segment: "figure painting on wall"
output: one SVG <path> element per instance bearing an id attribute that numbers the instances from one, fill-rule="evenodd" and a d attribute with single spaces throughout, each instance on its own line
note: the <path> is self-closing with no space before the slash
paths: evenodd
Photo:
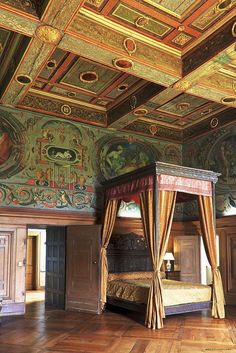
<path id="1" fill-rule="evenodd" d="M 4 164 L 8 159 L 11 153 L 12 142 L 8 133 L 2 129 L 0 129 L 0 165 Z"/>
<path id="2" fill-rule="evenodd" d="M 224 187 L 228 189 L 230 184 L 230 191 L 233 187 L 234 191 L 236 188 L 236 153 L 235 155 L 236 144 L 235 135 L 228 136 L 228 134 L 216 142 L 213 146 L 208 156 L 209 166 L 210 164 L 211 169 L 219 171 L 222 175 L 219 179 L 218 187 Z"/>
<path id="3" fill-rule="evenodd" d="M 158 159 L 158 152 L 151 147 L 149 147 L 146 143 L 145 148 L 142 142 L 137 141 L 130 143 L 124 139 L 110 139 L 108 143 L 102 144 L 101 142 L 100 155 L 100 161 L 99 168 L 102 174 L 106 179 L 120 175 L 129 172 L 138 168 L 146 165 Z"/>

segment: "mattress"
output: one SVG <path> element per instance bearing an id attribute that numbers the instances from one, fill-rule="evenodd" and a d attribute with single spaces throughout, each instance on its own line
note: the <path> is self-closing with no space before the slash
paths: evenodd
<path id="1" fill-rule="evenodd" d="M 211 301 L 211 287 L 205 285 L 188 282 L 184 282 L 164 279 L 162 280 L 163 290 L 163 296 L 164 306 L 170 306 L 182 304 L 202 302 Z M 140 303 L 147 303 L 148 296 L 151 279 L 139 279 L 118 279 L 112 280 L 108 282 L 107 292 L 107 296 L 116 299 L 120 299 L 131 302 Z"/>

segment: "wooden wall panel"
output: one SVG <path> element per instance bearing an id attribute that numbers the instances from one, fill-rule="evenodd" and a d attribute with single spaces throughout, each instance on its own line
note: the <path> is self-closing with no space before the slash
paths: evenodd
<path id="1" fill-rule="evenodd" d="M 24 313 L 25 307 L 25 267 L 26 245 L 26 226 L 13 227 L 15 226 L 8 226 L 0 224 L 0 236 L 2 240 L 2 244 L 6 243 L 5 244 L 5 248 L 0 255 L 4 255 L 3 263 L 4 269 L 1 273 L 1 275 L 5 284 L 6 291 L 0 294 L 0 298 L 2 305 L 0 312 L 0 316 L 21 314 Z"/>
<path id="2" fill-rule="evenodd" d="M 222 229 L 218 231 L 220 238 L 220 267 L 222 275 L 222 279 L 224 288 L 226 303 L 232 305 L 236 305 L 236 226 Z"/>
<path id="3" fill-rule="evenodd" d="M 187 281 L 191 282 L 200 283 L 201 282 L 200 275 L 200 237 L 197 235 L 190 236 L 174 236 L 174 244 L 173 251 L 175 259 L 174 264 L 175 262 L 175 269 L 180 271 L 180 277 L 182 281 Z"/>
<path id="4" fill-rule="evenodd" d="M 11 242 L 11 234 L 10 232 L 6 232 L 2 231 L 4 232 L 0 232 L 0 297 L 7 297 L 9 296 L 9 292 L 10 268 L 10 262 Z"/>

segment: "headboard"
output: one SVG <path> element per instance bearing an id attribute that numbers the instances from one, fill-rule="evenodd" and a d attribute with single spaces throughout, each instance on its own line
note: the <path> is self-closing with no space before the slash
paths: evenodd
<path id="1" fill-rule="evenodd" d="M 107 255 L 108 259 L 108 271 L 111 273 L 118 272 L 125 272 L 148 271 L 152 271 L 152 267 L 151 263 L 150 256 L 145 239 L 134 233 L 129 233 L 127 234 L 113 234 L 110 240 L 108 247 Z"/>

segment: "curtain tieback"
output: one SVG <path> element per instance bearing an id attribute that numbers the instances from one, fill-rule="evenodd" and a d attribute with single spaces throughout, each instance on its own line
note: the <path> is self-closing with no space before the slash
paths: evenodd
<path id="1" fill-rule="evenodd" d="M 107 249 L 103 247 L 101 249 L 101 255 L 106 255 Z"/>
<path id="2" fill-rule="evenodd" d="M 153 273 L 154 276 L 159 276 L 160 278 L 161 272 L 160 270 L 154 270 Z"/>

